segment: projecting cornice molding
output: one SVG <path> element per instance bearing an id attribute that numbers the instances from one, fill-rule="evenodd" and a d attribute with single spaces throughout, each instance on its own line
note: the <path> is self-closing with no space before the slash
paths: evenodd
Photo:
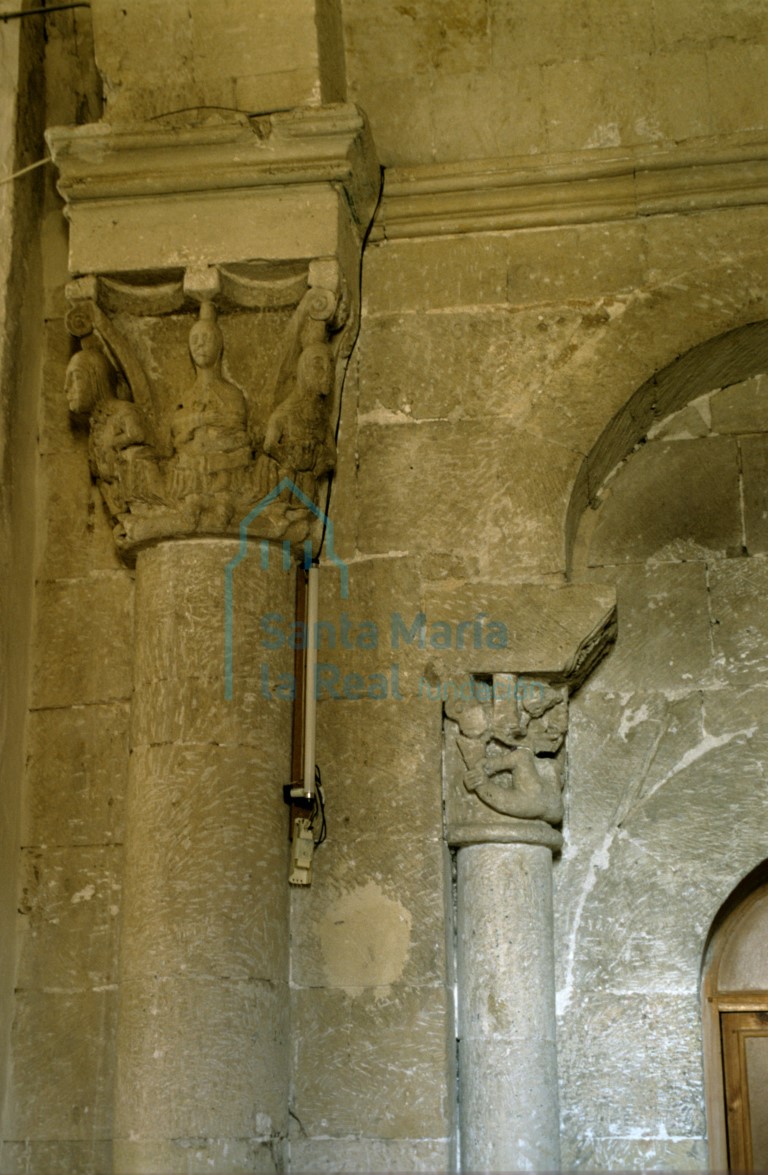
<path id="1" fill-rule="evenodd" d="M 58 188 L 64 198 L 70 226 L 70 270 L 74 274 L 156 269 L 161 254 L 163 268 L 253 260 L 289 260 L 339 254 L 341 237 L 351 237 L 350 250 L 356 255 L 379 196 L 380 170 L 366 120 L 356 106 L 342 104 L 253 117 L 243 116 L 190 127 L 151 122 L 116 128 L 103 123 L 49 129 L 45 135 L 59 173 Z"/>
<path id="2" fill-rule="evenodd" d="M 768 143 L 764 142 L 708 145 L 672 150 L 634 150 L 581 152 L 573 156 L 551 156 L 481 160 L 465 163 L 386 170 L 383 195 L 370 237 L 375 240 L 573 225 L 768 203 Z"/>
<path id="3" fill-rule="evenodd" d="M 189 127 L 175 127 L 159 122 L 116 128 L 104 123 L 49 128 L 46 135 L 59 171 L 58 188 L 69 204 L 91 199 L 122 198 L 322 182 L 333 182 L 345 187 L 351 206 L 359 210 L 358 221 L 366 226 L 378 197 L 379 175 L 367 124 L 359 109 L 351 105 L 336 105 L 285 112 Z"/>

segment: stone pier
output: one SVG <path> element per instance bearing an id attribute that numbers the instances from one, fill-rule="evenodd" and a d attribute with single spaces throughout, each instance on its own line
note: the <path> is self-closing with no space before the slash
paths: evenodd
<path id="1" fill-rule="evenodd" d="M 164 543 L 140 553 L 136 566 L 135 662 L 120 965 L 114 1175 L 187 1172 L 191 1154 L 219 1171 L 269 1170 L 287 1126 L 288 1062 L 288 904 L 286 812 L 281 790 L 290 773 L 291 701 L 264 700 L 258 689 L 262 663 L 272 676 L 292 671 L 292 651 L 262 649 L 258 638 L 260 617 L 271 611 L 291 615 L 295 575 L 274 558 L 263 568 L 256 553 L 240 562 L 233 578 L 233 698 L 225 701 L 225 567 L 237 554 L 238 544 L 224 540 L 195 539 Z"/>
<path id="2" fill-rule="evenodd" d="M 74 340 L 65 387 L 73 430 L 87 433 L 89 466 L 112 524 L 116 549 L 135 573 L 133 690 L 119 978 L 114 1119 L 114 1175 L 163 1175 L 211 1168 L 222 1174 L 283 1170 L 289 1106 L 288 817 L 282 790 L 291 780 L 293 649 L 265 643 L 260 621 L 269 614 L 294 622 L 296 563 L 319 556 L 346 362 L 358 329 L 360 248 L 379 193 L 379 170 L 364 116 L 344 101 L 343 48 L 337 6 L 306 0 L 292 7 L 287 26 L 283 4 L 236 5 L 212 22 L 203 4 L 157 23 L 145 2 L 94 0 L 95 55 L 105 82 L 105 121 L 47 132 L 69 221 L 68 329 Z M 217 85 L 222 54 L 231 65 L 238 110 Z M 212 39 L 217 43 L 216 69 L 207 66 Z"/>

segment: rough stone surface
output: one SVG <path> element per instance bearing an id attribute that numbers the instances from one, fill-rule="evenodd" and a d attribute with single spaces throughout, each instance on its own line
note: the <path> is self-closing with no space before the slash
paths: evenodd
<path id="1" fill-rule="evenodd" d="M 112 1135 L 111 1087 L 114 1074 L 114 1053 L 108 1046 L 113 1039 L 116 1005 L 114 987 L 102 985 L 98 990 L 44 991 L 23 991 L 17 994 L 13 1041 L 16 1064 L 8 1111 L 17 1142 L 29 1139 L 70 1142 L 109 1139 Z"/>
<path id="2" fill-rule="evenodd" d="M 32 711 L 29 718 L 28 747 L 29 796 L 21 839 L 25 846 L 59 845 L 63 844 L 84 845 L 122 842 L 124 796 L 127 776 L 128 728 L 128 703 L 121 703 Z"/>
<path id="3" fill-rule="evenodd" d="M 698 560 L 690 563 L 662 563 L 629 570 L 616 569 L 618 632 L 616 643 L 605 663 L 599 679 L 592 677 L 584 689 L 616 690 L 622 693 L 632 693 L 635 689 L 670 690 L 688 690 L 690 681 L 701 680 L 710 685 L 716 684 L 720 679 L 710 643 L 710 603 L 706 565 Z M 603 564 L 595 572 L 602 582 L 609 577 Z M 656 616 L 663 617 L 663 625 L 656 626 L 652 623 Z"/>
<path id="4" fill-rule="evenodd" d="M 583 995 L 578 1008 L 570 1011 L 570 1032 L 560 1046 L 563 1072 L 571 1074 L 563 1110 L 565 1135 L 576 1129 L 583 1114 L 597 1137 L 639 1135 L 659 1130 L 660 1123 L 670 1136 L 701 1137 L 704 1131 L 704 1109 L 701 1097 L 702 1071 L 700 1044 L 700 1001 L 695 990 L 688 995 L 603 992 Z M 583 1065 L 572 1051 L 588 1032 L 592 1050 L 589 1066 Z M 663 1072 L 665 1080 L 659 1081 L 659 1071 Z"/>
<path id="5" fill-rule="evenodd" d="M 93 573 L 86 578 L 53 580 L 41 584 L 37 597 L 35 675 L 33 687 L 33 703 L 36 708 L 119 701 L 129 698 L 132 684 L 133 596 L 132 577 L 126 570 Z"/>
<path id="6" fill-rule="evenodd" d="M 768 482 L 768 453 L 764 436 L 750 436 L 743 438 L 740 442 L 743 484 L 744 519 L 744 541 L 748 551 L 752 554 L 766 554 L 768 550 L 768 502 L 766 498 L 766 486 Z"/>
<path id="7" fill-rule="evenodd" d="M 654 1138 L 644 1139 L 613 1137 L 604 1138 L 596 1137 L 573 1149 L 564 1151 L 564 1164 L 575 1169 L 596 1170 L 665 1170 L 696 1171 L 708 1169 L 708 1150 L 706 1138 L 688 1137 L 673 1139 Z"/>
<path id="8" fill-rule="evenodd" d="M 280 1150 L 271 1142 L 265 1142 L 249 1137 L 234 1140 L 197 1136 L 193 1135 L 164 1142 L 122 1144 L 121 1140 L 115 1140 L 112 1150 L 114 1166 L 125 1164 L 126 1168 L 143 1169 L 150 1171 L 162 1170 L 174 1175 L 203 1175 L 213 1169 L 222 1175 L 277 1175 L 281 1166 Z"/>
<path id="9" fill-rule="evenodd" d="M 706 1169 L 698 986 L 704 942 L 723 901 L 766 854 L 766 389 L 768 329 L 764 0 L 613 1 L 321 0 L 94 0 L 94 5 L 3 25 L 0 34 L 0 179 L 40 158 L 44 119 L 70 151 L 62 182 L 78 211 L 66 224 L 51 164 L 0 188 L 0 942 L 0 1171 L 76 1175 L 452 1169 L 458 1089 L 471 1127 L 497 1121 L 501 1137 L 525 1138 L 552 1094 L 553 1015 L 519 997 L 536 984 L 535 953 L 511 951 L 535 905 L 514 878 L 494 878 L 501 944 L 485 941 L 469 994 L 482 1040 L 461 1039 L 462 1080 L 457 1086 L 452 891 L 441 795 L 442 682 L 457 675 L 459 650 L 391 644 L 391 614 L 456 622 L 499 609 L 528 665 L 485 662 L 486 670 L 552 669 L 593 606 L 547 609 L 545 595 L 618 602 L 618 642 L 570 702 L 563 853 L 555 856 L 555 954 L 563 1165 L 568 1169 Z M 205 544 L 142 552 L 136 573 L 117 563 L 109 516 L 89 475 L 88 433 L 71 423 L 62 390 L 73 347 L 65 326 L 68 243 L 77 273 L 113 274 L 108 315 L 149 374 L 160 441 L 170 455 L 173 410 L 194 377 L 186 346 L 207 274 L 181 274 L 191 262 L 244 261 L 219 300 L 224 381 L 241 386 L 259 443 L 273 414 L 274 376 L 292 319 L 289 304 L 263 305 L 259 261 L 292 261 L 269 289 L 278 300 L 311 260 L 338 255 L 346 282 L 343 351 L 356 331 L 357 201 L 372 201 L 378 172 L 351 184 L 345 120 L 342 40 L 350 95 L 368 113 L 385 170 L 383 198 L 364 255 L 361 332 L 345 386 L 330 507 L 337 556 L 348 561 L 350 599 L 340 599 L 338 568 L 324 572 L 320 613 L 338 635 L 322 652 L 339 672 L 340 696 L 320 699 L 317 752 L 327 798 L 329 840 L 315 852 L 313 886 L 288 892 L 285 882 L 290 700 L 274 684 L 293 667 L 292 648 L 265 644 L 264 611 L 293 615 L 291 578 L 271 568 L 266 596 L 256 549 L 235 573 L 233 699 L 227 701 L 223 580 Z M 529 1110 L 507 1096 L 521 1026 L 537 1033 L 542 1064 L 527 1065 Z M 343 614 L 380 625 L 377 648 L 345 647 L 338 636 Z M 175 307 L 146 319 L 129 309 L 140 296 Z M 236 308 L 234 288 L 259 304 Z M 100 198 L 113 182 L 128 199 Z M 131 1139 L 126 1116 L 145 1117 Z"/>
<path id="10" fill-rule="evenodd" d="M 558 553 L 558 518 L 580 460 L 576 453 L 520 432 L 500 421 L 491 435 L 476 422 L 455 423 L 441 422 L 416 424 L 374 425 L 361 429 L 359 443 L 361 465 L 358 484 L 361 497 L 359 545 L 365 553 L 382 553 L 397 548 L 404 534 L 409 535 L 411 548 L 422 552 L 430 543 L 421 525 L 424 495 L 428 490 L 432 499 L 431 526 L 440 531 L 450 531 L 456 543 L 477 551 L 490 576 L 522 568 L 538 573 L 558 570 L 562 563 Z M 478 465 L 465 463 L 467 451 L 476 453 Z M 541 558 L 542 548 L 551 553 Z"/>
<path id="11" fill-rule="evenodd" d="M 0 464 L 0 714 L 0 941 L 6 945 L 0 958 L 0 1102 L 6 1106 L 11 1077 L 16 950 L 13 945 L 17 910 L 20 826 L 23 812 L 24 728 L 31 669 L 30 629 L 34 608 L 35 510 L 35 441 L 38 395 L 37 376 L 42 345 L 40 252 L 36 243 L 41 201 L 42 182 L 39 170 L 0 186 Z M 37 158 L 43 119 L 41 38 L 21 21 L 4 23 L 0 43 L 0 172 L 4 178 Z"/>
<path id="12" fill-rule="evenodd" d="M 424 1141 L 420 1139 L 394 1140 L 365 1138 L 361 1139 L 314 1140 L 310 1142 L 295 1140 L 290 1145 L 291 1169 L 295 1171 L 333 1175 L 347 1172 L 353 1175 L 363 1169 L 398 1172 L 430 1172 L 450 1169 L 452 1148 L 450 1139 Z"/>
<path id="13" fill-rule="evenodd" d="M 560 1151 L 556 1052 L 554 1036 L 554 968 L 552 924 L 551 855 L 549 848 L 524 845 L 484 844 L 459 849 L 457 868 L 457 957 L 461 1146 L 464 1170 L 557 1169 Z"/>
<path id="14" fill-rule="evenodd" d="M 278 1141 L 286 1134 L 288 1058 L 287 1023 L 288 941 L 287 860 L 282 784 L 289 779 L 290 710 L 262 707 L 255 715 L 258 738 L 219 746 L 206 722 L 207 709 L 190 714 L 184 743 L 160 741 L 151 709 L 132 723 L 132 755 L 126 806 L 125 897 L 121 936 L 116 1111 L 117 1171 L 152 1170 L 172 1138 L 230 1139 L 237 1149 L 244 1139 Z M 183 713 L 189 705 L 188 681 L 197 697 L 197 670 L 202 657 L 209 690 L 221 691 L 224 677 L 224 569 L 238 551 L 237 543 L 199 540 L 181 544 L 167 544 L 141 553 L 137 567 L 137 690 L 150 682 L 161 683 Z M 239 651 L 254 656 L 249 639 L 266 607 L 288 608 L 295 580 L 274 560 L 270 569 L 244 560 L 233 599 L 233 665 L 244 666 Z M 272 659 L 284 671 L 292 670 L 292 654 Z M 174 1063 L 179 1050 L 186 1056 L 183 1078 Z"/>
<path id="15" fill-rule="evenodd" d="M 647 445 L 629 457 L 615 475 L 587 534 L 587 561 L 600 565 L 588 574 L 618 584 L 618 643 L 571 704 L 565 853 L 555 867 L 558 1006 L 564 1160 L 575 1166 L 706 1166 L 699 988 L 704 947 L 716 913 L 729 893 L 764 857 L 766 719 L 763 646 L 765 625 L 760 611 L 766 560 L 744 542 L 745 524 L 753 528 L 758 495 L 754 470 L 742 457 L 761 444 L 760 378 L 708 392 L 659 423 Z M 637 490 L 653 466 L 655 491 L 645 508 Z M 727 476 L 713 476 L 719 454 L 729 453 Z M 589 1066 L 577 1054 L 586 1038 L 590 1040 Z M 695 452 L 701 452 L 701 471 L 695 473 Z M 674 510 L 656 508 L 666 501 L 676 501 Z"/>
<path id="16" fill-rule="evenodd" d="M 668 550 L 682 556 L 681 543 L 689 550 L 735 552 L 741 550 L 742 534 L 738 495 L 738 452 L 734 442 L 724 438 L 704 438 L 681 441 L 671 446 L 652 442 L 642 448 L 628 465 L 622 481 L 621 506 L 610 497 L 610 488 L 592 541 L 591 556 L 594 565 L 613 564 L 630 559 L 637 561 L 653 556 L 661 560 Z M 623 506 L 623 516 L 617 516 Z"/>
<path id="17" fill-rule="evenodd" d="M 351 93 L 369 109 L 385 163 L 409 163 L 432 157 L 442 160 L 578 149 L 587 150 L 638 143 L 653 144 L 754 128 L 755 76 L 767 48 L 759 13 L 749 5 L 705 18 L 686 3 L 654 9 L 623 3 L 606 8 L 595 0 L 582 6 L 580 20 L 553 0 L 536 11 L 491 0 L 428 9 L 419 19 L 408 10 L 387 10 L 376 20 L 367 19 L 367 8 L 358 1 L 345 11 Z M 382 54 L 389 59 L 398 84 L 387 93 L 376 65 Z M 499 119 L 487 120 L 480 113 L 490 105 L 501 111 Z M 419 120 L 405 120 L 409 109 L 419 110 Z M 519 112 L 518 118 L 503 117 L 511 108 Z M 513 56 L 519 68 L 508 70 Z"/>
<path id="18" fill-rule="evenodd" d="M 111 1143 L 105 1140 L 85 1141 L 64 1141 L 26 1140 L 17 1142 L 5 1142 L 0 1148 L 0 1160 L 7 1175 L 34 1175 L 43 1170 L 52 1175 L 69 1175 L 73 1171 L 82 1172 L 82 1175 L 99 1175 L 110 1168 L 112 1153 Z"/>
<path id="19" fill-rule="evenodd" d="M 115 121 L 140 121 L 191 106 L 237 105 L 254 113 L 312 103 L 343 100 L 343 56 L 340 44 L 340 21 L 333 19 L 334 4 L 307 0 L 287 7 L 274 3 L 262 6 L 256 16 L 246 3 L 228 0 L 214 14 L 205 0 L 195 0 L 187 7 L 186 20 L 164 20 L 151 0 L 134 0 L 121 4 L 100 0 L 93 6 L 96 59 L 104 80 L 107 117 Z"/>
<path id="20" fill-rule="evenodd" d="M 737 560 L 715 565 L 710 569 L 710 586 L 714 653 L 719 668 L 728 682 L 747 685 L 764 681 L 768 668 L 765 658 L 766 643 L 768 639 L 765 629 L 762 602 L 768 577 L 768 562 L 763 556 L 748 560 Z"/>
<path id="21" fill-rule="evenodd" d="M 381 1139 L 444 1138 L 449 1109 L 453 1053 L 446 1033 L 447 995 L 443 988 L 395 986 L 352 991 L 309 989 L 293 993 L 292 1009 L 305 1031 L 295 1041 L 295 1100 L 292 1111 L 307 1134 L 344 1139 L 364 1125 L 370 1136 Z"/>
<path id="22" fill-rule="evenodd" d="M 439 741 L 439 707 L 431 707 L 433 721 L 422 707 L 390 701 L 346 702 L 321 706 L 317 758 L 322 765 L 329 824 L 329 840 L 315 853 L 315 885 L 292 893 L 292 933 L 304 946 L 293 960 L 292 982 L 303 987 L 380 988 L 394 983 L 439 984 L 446 974 L 446 953 L 449 948 L 444 896 L 451 869 L 443 843 L 436 830 L 441 810 L 440 762 L 433 749 Z M 410 812 L 407 831 L 399 830 L 399 814 L 405 808 Z M 375 821 L 370 814 L 371 801 L 376 807 Z M 347 735 L 351 725 L 355 730 L 353 741 Z"/>
<path id="23" fill-rule="evenodd" d="M 104 987 L 115 982 L 117 970 L 117 917 L 120 906 L 120 876 L 121 854 L 118 846 L 73 848 L 68 847 L 28 849 L 23 853 L 25 868 L 19 906 L 20 920 L 24 925 L 17 976 L 18 985 L 23 989 L 42 991 L 49 988 L 71 990 Z"/>
<path id="24" fill-rule="evenodd" d="M 372 319 L 361 337 L 359 349 L 360 412 L 362 419 L 422 420 L 500 417 L 522 423 L 538 388 L 537 369 L 559 348 L 564 350 L 580 318 L 578 311 L 565 307 L 552 314 L 533 309 L 516 312 L 511 308 L 488 308 L 408 315 L 380 315 Z M 467 379 L 455 380 L 456 368 L 466 366 Z"/>

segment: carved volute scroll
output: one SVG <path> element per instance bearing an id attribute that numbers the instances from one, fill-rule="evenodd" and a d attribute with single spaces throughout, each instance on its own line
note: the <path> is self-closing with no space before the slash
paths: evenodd
<path id="1" fill-rule="evenodd" d="M 142 545 L 176 536 L 237 534 L 240 523 L 266 498 L 271 499 L 247 528 L 250 536 L 286 540 L 297 546 L 317 539 L 325 486 L 335 467 L 339 390 L 344 369 L 347 308 L 338 266 L 331 260 L 305 265 L 303 281 L 294 273 L 261 283 L 225 269 L 188 270 L 182 278 L 144 286 L 88 277 L 70 284 L 68 329 L 81 342 L 67 369 L 65 388 L 74 427 L 88 427 L 90 467 L 111 518 L 116 545 L 128 557 Z M 285 322 L 275 358 L 269 363 L 260 356 L 256 330 L 260 287 L 273 335 L 276 322 Z M 237 358 L 228 354 L 224 328 L 229 320 Z M 276 493 L 278 485 L 287 480 L 291 485 Z M 292 311 L 285 301 L 299 297 Z M 249 348 L 249 324 L 255 328 Z"/>
<path id="2" fill-rule="evenodd" d="M 513 674 L 494 674 L 490 680 L 467 678 L 462 695 L 445 699 L 444 712 L 446 747 L 447 820 L 449 840 L 465 843 L 475 838 L 470 829 L 474 828 L 478 839 L 527 840 L 557 847 L 562 840 L 555 828 L 563 820 L 563 789 L 564 746 L 568 723 L 568 688 Z"/>

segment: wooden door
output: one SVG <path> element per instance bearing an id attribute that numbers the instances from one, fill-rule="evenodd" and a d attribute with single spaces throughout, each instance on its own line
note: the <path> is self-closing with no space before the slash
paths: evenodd
<path id="1" fill-rule="evenodd" d="M 768 1011 L 721 1011 L 721 1024 L 728 1145 L 729 1171 L 768 1171 Z"/>

